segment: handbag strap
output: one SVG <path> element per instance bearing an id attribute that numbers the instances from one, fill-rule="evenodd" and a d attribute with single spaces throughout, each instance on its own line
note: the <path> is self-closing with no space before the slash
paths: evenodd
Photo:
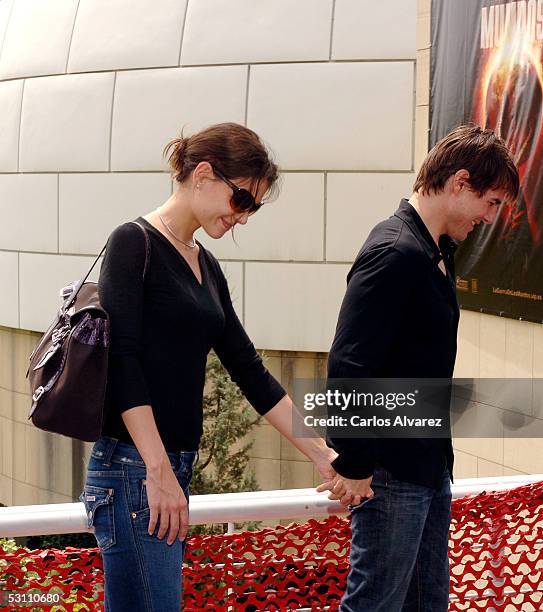
<path id="1" fill-rule="evenodd" d="M 145 227 L 136 221 L 131 221 L 139 227 L 140 227 L 143 232 L 145 238 L 146 248 L 146 253 L 144 265 L 143 276 L 143 280 L 145 280 L 149 264 L 150 256 L 150 242 L 149 238 L 148 233 Z"/>
<path id="2" fill-rule="evenodd" d="M 66 299 L 61 307 L 60 314 L 64 314 L 76 298 L 79 291 L 107 247 L 107 241 L 106 243 L 86 274 L 75 286 L 73 291 Z M 149 265 L 150 255 L 150 241 L 146 228 L 137 221 L 130 221 L 140 227 L 145 237 L 146 251 L 143 273 L 143 280 L 145 279 Z"/>

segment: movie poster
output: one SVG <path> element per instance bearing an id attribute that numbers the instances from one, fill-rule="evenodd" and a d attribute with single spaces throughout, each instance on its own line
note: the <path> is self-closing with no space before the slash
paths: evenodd
<path id="1" fill-rule="evenodd" d="M 521 177 L 521 194 L 518 200 L 510 205 L 502 205 L 493 224 L 477 226 L 459 246 L 456 257 L 457 295 L 463 307 L 499 315 L 543 322 L 543 0 L 524 0 L 508 2 L 493 0 L 432 0 L 431 92 L 430 97 L 430 147 L 457 125 L 470 122 L 493 129 L 504 139 L 512 153 Z"/>

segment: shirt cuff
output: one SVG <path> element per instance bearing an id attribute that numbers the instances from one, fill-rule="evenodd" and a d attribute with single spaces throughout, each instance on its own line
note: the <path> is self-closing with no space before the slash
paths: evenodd
<path id="1" fill-rule="evenodd" d="M 364 460 L 359 457 L 353 457 L 348 459 L 344 454 L 340 454 L 331 463 L 331 465 L 339 475 L 345 478 L 355 480 L 360 480 L 368 478 L 374 474 L 375 462 L 370 460 Z"/>

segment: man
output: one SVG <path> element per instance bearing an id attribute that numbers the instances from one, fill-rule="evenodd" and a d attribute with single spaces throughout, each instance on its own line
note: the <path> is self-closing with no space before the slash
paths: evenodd
<path id="1" fill-rule="evenodd" d="M 347 276 L 347 287 L 328 361 L 328 379 L 392 378 L 451 378 L 454 370 L 459 309 L 456 297 L 453 255 L 456 241 L 462 241 L 478 223 L 492 223 L 502 202 L 517 199 L 519 188 L 518 172 L 503 141 L 490 131 L 473 125 L 457 128 L 434 146 L 421 166 L 410 199 L 402 199 L 395 215 L 377 225 L 370 233 Z M 351 567 L 340 608 L 341 612 L 447 611 L 449 591 L 448 532 L 451 515 L 451 482 L 453 478 L 453 453 L 450 435 L 439 438 L 361 438 L 329 437 L 328 443 L 340 454 L 332 463 L 338 476 L 317 488 L 331 491 L 329 497 L 350 505 L 352 524 Z"/>

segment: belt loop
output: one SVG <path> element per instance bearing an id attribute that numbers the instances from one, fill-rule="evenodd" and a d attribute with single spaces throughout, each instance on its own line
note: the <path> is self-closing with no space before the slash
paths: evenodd
<path id="1" fill-rule="evenodd" d="M 103 460 L 103 464 L 108 467 L 111 466 L 111 461 L 110 461 L 118 441 L 118 439 L 112 438 L 107 438 L 106 448 L 105 448 Z"/>
<path id="2" fill-rule="evenodd" d="M 178 472 L 177 471 L 182 464 L 182 460 L 183 452 L 181 451 L 167 451 L 167 454 L 171 464 L 172 462 L 172 468 L 174 472 Z"/>

